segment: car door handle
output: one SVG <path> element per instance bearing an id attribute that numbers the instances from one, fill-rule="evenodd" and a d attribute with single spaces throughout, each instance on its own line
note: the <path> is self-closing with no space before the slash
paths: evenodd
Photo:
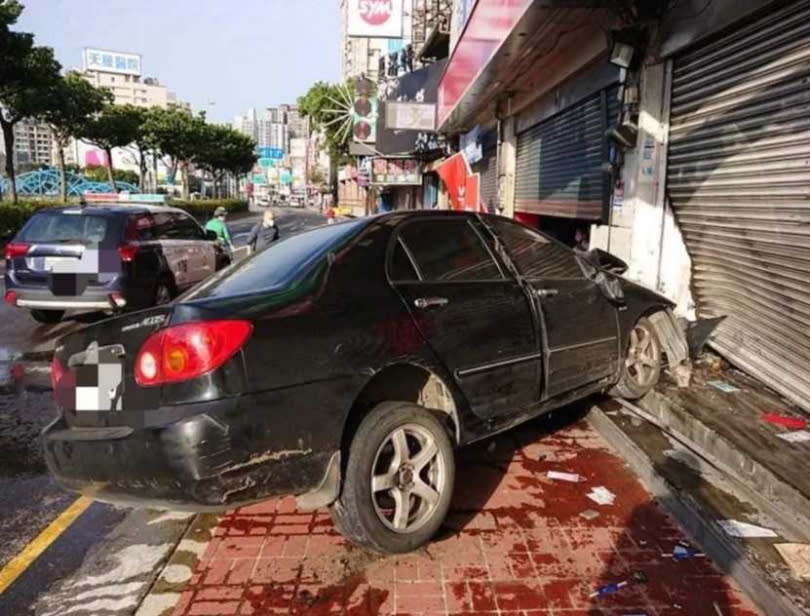
<path id="1" fill-rule="evenodd" d="M 554 297 L 559 295 L 559 290 L 551 288 L 545 288 L 543 289 L 535 289 L 535 295 L 540 298 L 545 298 Z"/>
<path id="2" fill-rule="evenodd" d="M 443 297 L 422 297 L 414 300 L 414 305 L 418 308 L 423 309 L 431 307 L 444 306 L 448 304 L 449 300 Z"/>

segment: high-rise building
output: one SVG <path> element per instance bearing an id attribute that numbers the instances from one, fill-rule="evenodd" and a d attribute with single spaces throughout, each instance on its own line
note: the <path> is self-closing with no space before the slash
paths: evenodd
<path id="1" fill-rule="evenodd" d="M 51 165 L 55 163 L 54 149 L 55 143 L 51 129 L 47 124 L 28 119 L 25 119 L 14 125 L 14 159 L 15 165 L 28 164 L 40 164 Z"/>
<path id="2" fill-rule="evenodd" d="M 306 138 L 308 134 L 308 122 L 300 113 L 296 105 L 284 104 L 275 107 L 267 107 L 260 118 L 255 109 L 249 109 L 246 113 L 236 117 L 233 123 L 233 127 L 240 132 L 254 139 L 259 147 L 269 147 L 283 150 L 285 154 L 289 154 L 290 144 L 290 139 L 299 138 Z"/>
<path id="3" fill-rule="evenodd" d="M 86 47 L 83 52 L 82 65 L 82 73 L 94 86 L 107 88 L 112 92 L 115 104 L 130 104 L 147 107 L 152 106 L 167 107 L 169 103 L 177 103 L 176 96 L 154 77 L 142 77 L 141 68 L 141 58 L 140 54 L 117 52 Z"/>

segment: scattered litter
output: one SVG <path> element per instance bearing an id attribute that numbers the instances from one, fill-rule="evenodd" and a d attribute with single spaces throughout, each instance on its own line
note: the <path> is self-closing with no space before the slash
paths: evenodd
<path id="1" fill-rule="evenodd" d="M 762 538 L 779 537 L 777 533 L 770 529 L 758 526 L 748 523 L 735 520 L 722 520 L 718 523 L 726 533 L 731 536 L 745 538 Z"/>
<path id="2" fill-rule="evenodd" d="M 579 516 L 589 521 L 594 519 L 597 517 L 599 517 L 600 513 L 594 510 L 590 509 L 583 511 Z"/>
<path id="3" fill-rule="evenodd" d="M 716 601 L 714 603 L 713 601 L 713 606 L 715 610 L 715 611 L 718 615 L 719 616 L 724 616 L 724 615 L 721 609 Z"/>
<path id="4" fill-rule="evenodd" d="M 804 430 L 800 430 L 796 431 L 790 432 L 785 433 L 777 434 L 778 437 L 788 442 L 795 443 L 802 442 L 806 442 L 810 441 L 810 431 Z"/>
<path id="5" fill-rule="evenodd" d="M 661 558 L 672 558 L 677 561 L 705 557 L 704 553 L 695 550 L 690 547 L 683 545 L 676 545 L 671 553 L 663 553 Z"/>
<path id="6" fill-rule="evenodd" d="M 592 489 L 587 495 L 588 498 L 600 505 L 613 505 L 615 501 L 616 496 L 605 487 L 600 486 Z"/>
<path id="7" fill-rule="evenodd" d="M 561 472 L 552 470 L 547 472 L 548 479 L 557 480 L 576 483 L 580 481 L 580 475 L 573 473 Z"/>
<path id="8" fill-rule="evenodd" d="M 788 543 L 782 543 L 774 546 L 789 566 L 798 579 L 810 580 L 810 544 Z"/>
<path id="9" fill-rule="evenodd" d="M 641 571 L 634 571 L 631 575 L 629 579 L 620 582 L 608 584 L 601 587 L 589 595 L 589 598 L 599 597 L 618 592 L 622 588 L 632 584 L 645 584 L 648 580 L 647 576 Z"/>
<path id="10" fill-rule="evenodd" d="M 716 381 L 707 381 L 706 384 L 719 390 L 725 393 L 731 393 L 738 392 L 739 388 L 729 383 L 722 381 L 714 380 Z"/>
<path id="11" fill-rule="evenodd" d="M 797 430 L 801 430 L 807 427 L 807 420 L 792 417 L 771 412 L 762 414 L 761 418 L 762 420 L 773 424 L 778 425 Z"/>
<path id="12" fill-rule="evenodd" d="M 620 412 L 617 410 L 606 411 L 606 415 L 611 416 L 616 416 L 620 415 Z"/>

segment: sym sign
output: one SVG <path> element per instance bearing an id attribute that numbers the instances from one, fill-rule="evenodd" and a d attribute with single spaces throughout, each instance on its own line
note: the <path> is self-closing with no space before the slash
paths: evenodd
<path id="1" fill-rule="evenodd" d="M 348 0 L 348 11 L 347 34 L 351 37 L 401 38 L 403 30 L 403 0 Z"/>

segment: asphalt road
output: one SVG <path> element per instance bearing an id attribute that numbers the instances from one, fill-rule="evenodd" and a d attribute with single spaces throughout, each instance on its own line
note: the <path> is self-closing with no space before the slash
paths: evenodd
<path id="1" fill-rule="evenodd" d="M 51 393 L 48 389 L 50 355 L 59 337 L 89 322 L 104 318 L 104 313 L 72 315 L 58 325 L 46 326 L 36 323 L 26 311 L 0 304 L 0 496 L 0 571 L 76 500 L 76 496 L 65 492 L 55 486 L 48 475 L 40 450 L 38 434 L 54 417 Z M 33 602 L 46 590 L 70 574 L 102 547 L 104 540 L 125 522 L 130 511 L 94 502 L 34 562 L 0 597 L 0 614 L 31 614 Z M 274 208 L 281 235 L 285 237 L 325 223 L 320 213 L 306 209 Z M 235 246 L 245 245 L 251 228 L 263 214 L 253 212 L 228 223 Z M 138 530 L 127 530 L 128 535 L 139 535 L 139 541 L 149 543 L 149 535 L 170 534 L 176 521 L 168 520 L 169 527 L 142 523 Z M 22 366 L 25 374 L 23 383 L 13 383 L 9 376 L 13 364 Z"/>

